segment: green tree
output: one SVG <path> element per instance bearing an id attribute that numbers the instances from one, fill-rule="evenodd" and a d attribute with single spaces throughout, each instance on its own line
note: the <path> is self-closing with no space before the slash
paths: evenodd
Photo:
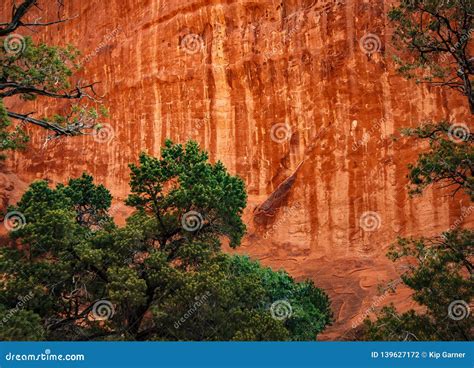
<path id="1" fill-rule="evenodd" d="M 139 166 L 131 164 L 131 194 L 127 200 L 127 204 L 135 207 L 145 215 L 152 215 L 156 222 L 156 240 L 172 260 L 174 253 L 181 243 L 189 238 L 208 239 L 212 242 L 217 244 L 220 236 L 226 236 L 229 240 L 232 247 L 238 246 L 245 231 L 245 226 L 241 219 L 242 212 L 246 205 L 245 185 L 240 178 L 230 176 L 221 162 L 212 165 L 208 163 L 208 155 L 199 149 L 197 143 L 191 141 L 184 147 L 180 145 L 173 145 L 171 141 L 166 141 L 161 160 L 141 153 Z"/>
<path id="2" fill-rule="evenodd" d="M 309 281 L 297 283 L 284 271 L 275 272 L 243 256 L 230 256 L 221 254 L 199 266 L 199 272 L 191 274 L 186 272 L 188 278 L 179 289 L 160 300 L 154 319 L 154 326 L 144 332 L 160 333 L 159 339 L 201 340 L 313 340 L 332 320 L 327 296 Z M 202 301 L 201 305 L 196 310 L 192 308 L 193 304 Z M 192 295 L 199 296 L 193 300 Z"/>
<path id="3" fill-rule="evenodd" d="M 251 260 L 247 257 L 239 256 L 235 256 L 230 259 L 230 274 L 241 277 L 249 276 L 260 284 L 266 292 L 263 305 L 267 307 L 273 305 L 273 313 L 276 318 L 281 318 L 284 322 L 285 326 L 290 332 L 290 336 L 292 340 L 313 340 L 318 333 L 324 330 L 326 326 L 332 322 L 332 314 L 328 297 L 322 290 L 315 287 L 313 281 L 305 281 L 296 283 L 285 271 L 281 271 L 275 272 L 268 268 L 261 267 L 259 263 Z"/>
<path id="4" fill-rule="evenodd" d="M 65 47 L 51 46 L 44 43 L 35 44 L 30 37 L 24 37 L 15 32 L 22 27 L 32 28 L 48 26 L 68 20 L 62 19 L 45 23 L 27 20 L 30 10 L 34 7 L 39 5 L 37 0 L 25 0 L 18 6 L 13 7 L 11 21 L 0 24 L 0 61 L 0 152 L 24 147 L 29 138 L 25 128 L 30 125 L 37 126 L 50 132 L 48 139 L 59 137 L 80 135 L 87 131 L 100 127 L 99 120 L 107 115 L 105 109 L 97 104 L 94 83 L 84 85 L 79 82 L 73 85 L 71 79 L 75 70 L 80 67 L 77 63 L 78 51 L 72 46 Z M 49 116 L 35 116 L 31 113 L 24 113 L 8 108 L 7 101 L 17 98 L 27 101 L 43 98 L 57 100 L 67 100 L 73 103 L 68 113 Z M 84 99 L 90 100 L 91 105 L 79 101 Z"/>
<path id="5" fill-rule="evenodd" d="M 412 298 L 420 305 L 424 307 L 424 312 L 418 313 L 413 310 L 399 314 L 393 306 L 383 308 L 373 323 L 369 318 L 365 322 L 365 338 L 369 340 L 431 340 L 435 341 L 472 340 L 474 324 L 470 312 L 469 304 L 474 295 L 473 265 L 472 261 L 474 254 L 474 230 L 454 230 L 445 233 L 439 238 L 406 239 L 402 238 L 392 247 L 388 255 L 394 261 L 404 261 L 408 271 L 402 275 L 403 283 L 414 291 Z"/>
<path id="6" fill-rule="evenodd" d="M 401 51 L 395 58 L 399 66 L 399 71 L 408 78 L 414 78 L 418 82 L 451 88 L 463 94 L 467 98 L 471 111 L 474 115 L 474 59 L 472 53 L 472 34 L 474 30 L 474 5 L 472 0 L 402 0 L 399 5 L 393 8 L 389 13 L 389 18 L 395 25 L 394 40 L 394 45 Z"/>
<path id="7" fill-rule="evenodd" d="M 453 187 L 453 197 L 459 190 L 463 190 L 474 202 L 474 136 L 465 124 L 450 124 L 446 122 L 442 122 L 437 124 L 425 124 L 417 128 L 404 129 L 404 134 L 415 139 L 428 141 L 430 149 L 426 152 L 420 154 L 416 163 L 409 165 L 409 177 L 411 185 L 409 190 L 410 194 L 421 194 L 424 189 L 430 185 L 439 184 L 443 187 Z"/>
<path id="8" fill-rule="evenodd" d="M 44 182 L 33 183 L 10 213 L 17 215 L 17 226 L 11 230 L 11 246 L 0 248 L 0 339 L 99 340 L 312 340 L 332 321 L 328 296 L 308 281 L 297 283 L 283 271 L 275 272 L 245 257 L 222 254 L 220 246 L 225 237 L 234 248 L 239 244 L 245 229 L 240 217 L 246 203 L 245 187 L 241 179 L 228 174 L 221 163 L 209 164 L 207 155 L 193 141 L 184 146 L 167 142 L 160 160 L 142 153 L 138 165 L 131 165 L 131 193 L 127 203 L 136 207 L 136 212 L 128 218 L 126 226 L 117 227 L 107 213 L 112 198 L 104 187 L 94 185 L 91 177 L 86 175 L 52 189 Z"/>
<path id="9" fill-rule="evenodd" d="M 362 334 L 364 340 L 472 340 L 473 323 L 470 314 L 470 306 L 473 296 L 473 283 L 474 231 L 470 229 L 459 229 L 459 223 L 472 212 L 472 205 L 449 230 L 436 238 L 400 238 L 391 248 L 387 255 L 393 262 L 401 262 L 408 270 L 401 277 L 403 283 L 413 291 L 413 298 L 421 307 L 418 311 L 412 310 L 400 314 L 393 305 L 384 308 L 378 313 L 375 321 L 366 318 Z M 417 78 L 417 81 L 452 88 L 463 93 L 468 99 L 471 112 L 474 113 L 474 95 L 473 90 L 474 60 L 471 55 L 472 49 L 471 37 L 473 30 L 473 3 L 469 0 L 404 0 L 388 14 L 390 19 L 396 23 L 395 41 L 405 58 L 397 58 L 402 73 L 409 78 Z M 462 189 L 474 202 L 474 138 L 466 124 L 452 124 L 441 122 L 436 124 L 426 123 L 417 128 L 404 129 L 405 136 L 429 142 L 429 150 L 420 154 L 416 163 L 409 165 L 409 193 L 413 195 L 420 194 L 430 185 L 438 185 L 451 188 L 453 197 Z"/>
<path id="10" fill-rule="evenodd" d="M 405 313 L 398 313 L 395 306 L 385 307 L 379 312 L 375 321 L 366 318 L 362 339 L 371 340 L 472 340 L 473 320 L 470 316 L 470 305 L 474 292 L 473 268 L 474 248 L 474 231 L 469 229 L 461 230 L 455 223 L 450 230 L 435 238 L 400 238 L 391 248 L 387 256 L 393 261 L 402 263 L 409 270 L 400 277 L 404 284 L 413 290 L 413 299 L 423 308 L 422 312 L 411 310 Z M 415 129 L 406 129 L 404 134 L 415 139 L 428 140 L 430 148 L 428 152 L 421 153 L 415 165 L 409 165 L 410 194 L 421 194 L 426 187 L 435 184 L 452 188 L 453 195 L 462 189 L 474 201 L 474 163 L 473 137 L 465 125 L 453 126 L 444 122 L 437 124 L 427 124 Z M 470 206 L 462 216 L 469 216 L 474 207 Z"/>

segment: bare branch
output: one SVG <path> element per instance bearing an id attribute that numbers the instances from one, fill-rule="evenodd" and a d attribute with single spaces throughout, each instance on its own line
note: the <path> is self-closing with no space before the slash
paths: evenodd
<path id="1" fill-rule="evenodd" d="M 23 21 L 23 19 L 33 6 L 41 10 L 38 3 L 38 0 L 24 0 L 22 4 L 18 8 L 14 5 L 12 9 L 12 17 L 10 22 L 4 23 L 0 23 L 0 36 L 6 36 L 16 31 L 20 27 L 43 27 L 66 22 L 73 19 L 77 18 L 78 16 L 70 17 L 72 18 L 61 19 L 58 12 L 58 20 L 47 22 L 39 23 L 41 22 L 31 22 Z M 62 7 L 63 5 L 61 1 L 58 1 L 58 6 Z"/>
<path id="2" fill-rule="evenodd" d="M 4 98 L 9 97 L 20 94 L 31 94 L 43 96 L 60 99 L 81 99 L 85 97 L 92 100 L 97 101 L 93 96 L 97 95 L 93 87 L 100 82 L 96 82 L 85 86 L 81 86 L 79 81 L 74 89 L 69 92 L 63 93 L 58 93 L 49 91 L 45 89 L 40 89 L 33 86 L 29 86 L 20 84 L 15 82 L 6 82 L 4 83 L 0 83 L 0 90 L 7 90 L 0 94 L 0 98 Z M 90 94 L 84 91 L 88 89 L 93 93 Z"/>
<path id="3" fill-rule="evenodd" d="M 5 36 L 15 31 L 17 28 L 21 26 L 21 20 L 25 15 L 29 11 L 34 4 L 35 6 L 38 0 L 26 0 L 17 8 L 15 5 L 13 8 L 12 15 L 12 19 L 9 24 L 5 27 L 0 29 L 0 36 Z"/>
<path id="4" fill-rule="evenodd" d="M 84 131 L 88 129 L 93 129 L 96 124 L 92 119 L 88 118 L 80 119 L 63 126 L 55 123 L 50 122 L 46 120 L 42 120 L 30 117 L 31 114 L 21 114 L 9 111 L 7 113 L 10 118 L 16 119 L 21 121 L 27 123 L 38 126 L 47 130 L 53 131 L 56 136 L 72 136 L 85 135 Z"/>
<path id="5" fill-rule="evenodd" d="M 43 27 L 44 26 L 48 26 L 56 24 L 62 23 L 78 18 L 78 15 L 76 15 L 76 16 L 68 18 L 63 19 L 59 19 L 55 21 L 48 22 L 42 23 L 34 22 L 36 23 L 21 23 L 22 26 L 31 27 L 39 26 Z"/>

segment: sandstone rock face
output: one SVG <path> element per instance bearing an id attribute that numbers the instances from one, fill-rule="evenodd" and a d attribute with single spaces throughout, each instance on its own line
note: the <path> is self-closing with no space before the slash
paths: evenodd
<path id="1" fill-rule="evenodd" d="M 24 189 L 24 184 L 41 177 L 60 183 L 87 170 L 101 183 L 105 184 L 119 201 L 128 194 L 128 163 L 136 161 L 140 150 L 158 155 L 163 141 L 168 137 L 179 143 L 194 138 L 211 153 L 212 160 L 221 160 L 232 173 L 239 174 L 247 183 L 249 202 L 245 216 L 248 234 L 238 252 L 248 254 L 277 269 L 282 267 L 298 279 L 311 278 L 331 295 L 336 322 L 321 339 L 346 339 L 372 306 L 376 308 L 393 301 L 403 310 L 411 306 L 409 292 L 398 286 L 396 296 L 380 294 L 378 287 L 398 278 L 400 271 L 385 256 L 388 246 L 400 235 L 433 235 L 447 229 L 455 222 L 473 225 L 468 199 L 460 195 L 453 200 L 446 192 L 430 189 L 420 198 L 410 199 L 407 194 L 406 165 L 414 161 L 423 147 L 415 142 L 389 138 L 403 127 L 417 126 L 421 121 L 444 119 L 472 124 L 465 101 L 448 91 L 420 87 L 397 76 L 391 61 L 390 32 L 385 15 L 390 7 L 390 2 L 379 0 L 121 0 L 100 1 L 84 0 L 65 3 L 64 16 L 79 16 L 68 23 L 50 28 L 32 36 L 56 44 L 75 44 L 83 53 L 84 79 L 101 82 L 100 91 L 112 115 L 101 135 L 51 142 L 44 146 L 45 132 L 32 129 L 33 139 L 28 152 L 11 157 L 2 171 L 18 174 L 16 181 L 8 174 L 9 192 L 2 192 L 1 201 L 5 205 L 9 196 L 13 202 Z M 50 18 L 55 18 L 57 9 L 46 4 Z M 5 3 L 1 17 L 10 13 Z M 35 111 L 16 104 L 17 109 Z M 55 111 L 49 105 L 45 112 Z"/>

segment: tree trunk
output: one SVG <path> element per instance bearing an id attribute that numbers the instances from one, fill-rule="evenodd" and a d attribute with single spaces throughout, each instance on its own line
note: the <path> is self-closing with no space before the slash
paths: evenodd
<path id="1" fill-rule="evenodd" d="M 469 103 L 471 114 L 473 114 L 474 116 L 474 92 L 471 92 L 470 96 L 468 96 Z"/>
<path id="2" fill-rule="evenodd" d="M 465 94 L 468 100 L 471 114 L 473 114 L 474 116 L 474 89 L 471 80 L 471 75 L 473 74 L 468 73 L 464 73 L 463 76 L 463 81 Z"/>

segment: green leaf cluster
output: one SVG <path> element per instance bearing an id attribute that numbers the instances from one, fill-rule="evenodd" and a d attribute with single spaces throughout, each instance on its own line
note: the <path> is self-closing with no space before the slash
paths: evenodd
<path id="1" fill-rule="evenodd" d="M 275 272 L 246 257 L 226 254 L 221 251 L 221 244 L 224 240 L 236 248 L 246 230 L 240 217 L 247 201 L 242 179 L 229 174 L 221 163 L 209 164 L 207 155 L 194 141 L 182 146 L 167 141 L 160 159 L 142 153 L 137 164 L 131 165 L 131 194 L 126 202 L 137 210 L 127 220 L 126 226 L 118 227 L 108 213 L 112 199 L 105 187 L 94 184 L 88 174 L 52 189 L 43 181 L 33 183 L 15 207 L 9 209 L 23 215 L 25 222 L 10 233 L 11 244 L 0 248 L 0 321 L 4 320 L 3 339 L 29 340 L 34 339 L 61 340 L 182 340 L 201 341 L 224 340 L 313 340 L 332 320 L 328 296 L 309 281 L 297 282 L 283 271 Z M 285 318 L 275 318 L 272 305 L 282 301 L 291 306 Z M 197 214 L 198 226 L 190 230 L 183 219 L 190 210 Z M 18 306 L 19 298 L 25 302 Z"/>

